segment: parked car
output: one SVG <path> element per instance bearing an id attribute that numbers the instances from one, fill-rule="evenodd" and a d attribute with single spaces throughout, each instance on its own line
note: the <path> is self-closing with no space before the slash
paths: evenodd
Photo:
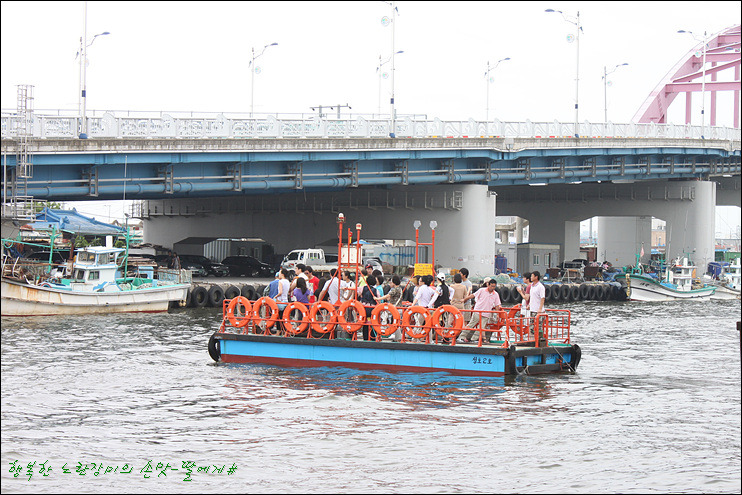
<path id="1" fill-rule="evenodd" d="M 203 277 L 208 275 L 207 269 L 201 264 L 193 261 L 187 260 L 183 260 L 181 256 L 181 269 L 191 270 L 194 276 L 199 276 Z"/>
<path id="2" fill-rule="evenodd" d="M 229 275 L 229 268 L 221 263 L 215 262 L 204 256 L 184 254 L 179 256 L 182 263 L 188 262 L 197 263 L 203 266 L 208 275 L 212 275 L 218 277 Z"/>
<path id="3" fill-rule="evenodd" d="M 270 266 L 251 256 L 229 256 L 222 261 L 222 264 L 228 267 L 230 276 L 238 276 L 247 275 L 253 277 L 271 277 L 274 273 Z"/>

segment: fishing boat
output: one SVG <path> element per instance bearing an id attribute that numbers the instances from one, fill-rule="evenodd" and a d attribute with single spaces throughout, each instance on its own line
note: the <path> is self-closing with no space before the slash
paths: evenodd
<path id="1" fill-rule="evenodd" d="M 451 305 L 444 305 L 434 310 L 416 306 L 395 306 L 388 303 L 366 306 L 353 297 L 336 305 L 324 300 L 308 305 L 293 301 L 281 310 L 271 298 L 263 297 L 254 301 L 238 296 L 224 302 L 221 322 L 218 330 L 209 339 L 208 350 L 212 359 L 219 363 L 257 363 L 294 367 L 313 367 L 336 366 L 364 369 L 421 372 L 446 372 L 459 375 L 490 376 L 575 372 L 581 358 L 581 348 L 570 341 L 571 313 L 567 310 L 549 310 L 538 318 L 521 316 L 519 307 L 483 312 L 479 321 L 489 322 L 475 329 L 480 338 L 467 343 L 456 340 L 473 310 L 460 310 Z M 338 268 L 357 268 L 360 258 L 360 242 L 353 253 L 350 239 L 344 248 L 342 238 L 342 223 L 344 217 L 341 213 L 337 218 L 340 225 Z M 359 332 L 367 336 L 366 340 L 358 339 Z M 487 332 L 492 332 L 490 341 L 486 340 Z"/>
<path id="2" fill-rule="evenodd" d="M 671 265 L 667 267 L 664 279 L 652 276 L 644 271 L 637 255 L 637 263 L 632 269 L 615 277 L 618 282 L 624 281 L 627 287 L 628 299 L 635 301 L 645 301 L 658 302 L 685 299 L 709 298 L 715 293 L 715 287 L 701 283 L 695 276 L 697 267 L 690 264 L 687 257 L 679 258 Z"/>
<path id="3" fill-rule="evenodd" d="M 159 268 L 154 264 L 136 264 L 128 255 L 130 236 L 128 225 L 124 228 L 104 223 L 78 213 L 75 209 L 69 210 L 45 208 L 36 214 L 35 221 L 23 226 L 15 239 L 2 239 L 2 277 L 1 284 L 2 316 L 17 316 L 138 312 L 166 312 L 171 304 L 184 304 L 191 281 L 191 271 Z M 74 248 L 75 240 L 85 236 L 110 237 L 112 245 L 115 237 L 120 237 L 124 247 L 112 247 L 94 246 Z M 61 236 L 61 245 L 70 246 L 70 255 L 64 257 L 57 246 Z M 39 248 L 44 251 L 25 257 L 22 252 Z"/>
<path id="4" fill-rule="evenodd" d="M 741 259 L 737 258 L 727 267 L 723 267 L 718 281 L 711 283 L 716 289 L 711 299 L 718 299 L 722 300 L 733 299 L 741 299 L 742 288 Z"/>
<path id="5" fill-rule="evenodd" d="M 99 247 L 79 248 L 72 269 L 71 276 L 65 277 L 62 269 L 52 263 L 36 262 L 4 256 L 2 264 L 2 316 L 36 316 L 136 312 L 160 312 L 167 311 L 171 302 L 184 302 L 190 287 L 190 271 L 161 269 L 128 277 L 123 275 L 121 262 L 125 248 Z"/>

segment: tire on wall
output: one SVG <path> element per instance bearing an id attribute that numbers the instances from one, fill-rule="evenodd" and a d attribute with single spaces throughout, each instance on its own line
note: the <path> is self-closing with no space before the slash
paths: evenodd
<path id="1" fill-rule="evenodd" d="M 217 285 L 213 285 L 208 291 L 208 295 L 209 305 L 212 307 L 220 307 L 224 299 L 224 291 L 221 286 Z"/>

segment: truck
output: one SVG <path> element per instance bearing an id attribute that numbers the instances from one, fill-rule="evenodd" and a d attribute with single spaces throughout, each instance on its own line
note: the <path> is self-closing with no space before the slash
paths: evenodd
<path id="1" fill-rule="evenodd" d="M 329 276 L 330 272 L 333 268 L 337 268 L 337 255 L 325 255 L 324 249 L 297 249 L 290 252 L 285 256 L 281 264 L 281 268 L 287 269 L 292 276 L 297 263 L 311 266 L 315 275 L 319 277 L 325 275 Z"/>

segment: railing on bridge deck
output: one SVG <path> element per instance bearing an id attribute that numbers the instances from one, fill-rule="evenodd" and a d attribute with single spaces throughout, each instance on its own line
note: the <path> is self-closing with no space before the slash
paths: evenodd
<path id="1" fill-rule="evenodd" d="M 117 115 L 108 112 L 88 118 L 88 137 L 95 139 L 118 138 L 227 139 L 277 138 L 389 138 L 391 121 L 387 118 L 358 116 L 347 119 L 335 119 L 311 117 L 284 118 L 271 115 L 258 118 L 231 118 L 224 115 L 174 117 L 168 114 L 153 116 Z M 402 116 L 395 121 L 395 136 L 401 138 L 574 138 L 574 122 L 502 122 L 496 119 L 490 122 L 472 120 L 444 121 L 437 118 L 430 119 L 418 116 Z M 691 139 L 740 140 L 740 129 L 721 127 L 662 124 L 640 124 L 592 123 L 585 121 L 579 125 L 579 136 L 586 138 L 662 138 Z M 59 111 L 55 114 L 34 113 L 32 117 L 32 136 L 38 138 L 78 138 L 81 120 L 79 116 L 65 116 Z M 14 138 L 21 122 L 14 112 L 3 110 L 1 118 L 2 138 Z"/>

